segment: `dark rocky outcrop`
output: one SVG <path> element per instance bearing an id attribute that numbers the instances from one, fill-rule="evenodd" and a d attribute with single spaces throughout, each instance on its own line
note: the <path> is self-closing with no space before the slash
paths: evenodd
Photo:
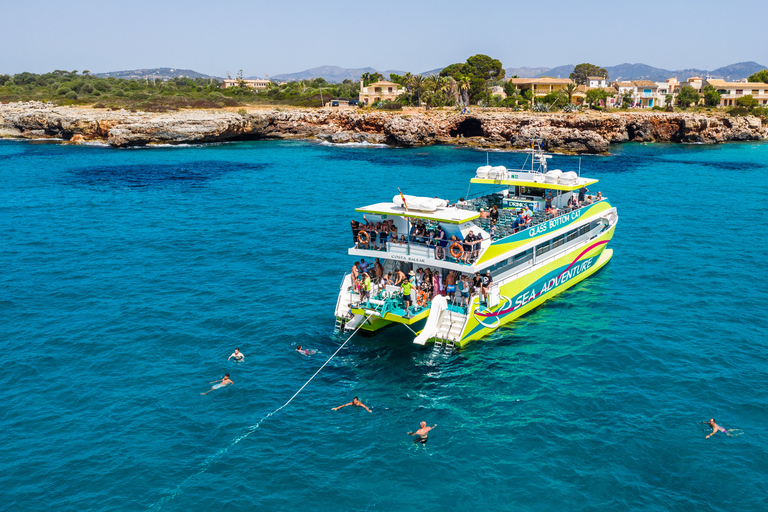
<path id="1" fill-rule="evenodd" d="M 656 141 L 713 143 L 738 140 L 758 140 L 768 138 L 768 127 L 757 117 L 729 117 L 725 115 L 649 112 L 555 114 L 492 112 L 474 112 L 464 115 L 453 111 L 431 111 L 412 114 L 338 109 L 255 109 L 245 114 L 228 111 L 194 110 L 160 114 L 57 106 L 33 102 L 0 105 L 0 137 L 55 137 L 73 141 L 98 140 L 117 147 L 164 143 L 201 143 L 218 141 L 275 138 L 318 138 L 335 143 L 364 142 L 405 146 L 446 143 L 513 149 L 527 147 L 533 138 L 542 138 L 548 150 L 577 153 L 600 153 L 608 151 L 610 144 L 627 141 Z"/>

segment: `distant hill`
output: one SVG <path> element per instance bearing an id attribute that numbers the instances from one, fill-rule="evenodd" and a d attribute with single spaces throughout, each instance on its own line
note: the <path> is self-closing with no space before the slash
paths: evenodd
<path id="1" fill-rule="evenodd" d="M 124 79 L 143 79 L 147 78 L 164 79 L 169 79 L 179 77 L 185 77 L 193 79 L 198 78 L 214 78 L 219 79 L 221 78 L 186 69 L 164 68 L 154 68 L 150 69 L 143 69 L 118 71 L 94 74 L 100 77 L 112 77 Z"/>
<path id="2" fill-rule="evenodd" d="M 369 73 L 380 72 L 387 79 L 390 73 L 400 74 L 404 74 L 404 71 L 392 70 L 381 71 L 370 67 L 360 68 L 344 68 L 337 66 L 321 66 L 298 72 L 274 75 L 271 78 L 276 81 L 295 81 L 322 78 L 331 83 L 339 83 L 346 79 L 354 81 L 358 81 L 361 75 L 365 73 Z"/>
<path id="3" fill-rule="evenodd" d="M 384 70 L 384 71 L 369 67 L 361 68 L 344 68 L 337 66 L 321 66 L 299 72 L 275 75 L 270 78 L 276 81 L 306 80 L 321 77 L 331 83 L 339 83 L 346 79 L 357 81 L 363 73 L 370 73 L 379 72 L 388 80 L 390 74 L 404 75 L 407 71 L 397 70 Z M 433 74 L 439 74 L 443 67 L 413 74 L 420 74 L 426 77 Z"/>
<path id="4" fill-rule="evenodd" d="M 669 70 L 640 63 L 634 64 L 627 63 L 606 67 L 610 80 L 630 80 L 645 79 L 653 81 L 662 81 L 675 76 L 681 81 L 694 76 L 717 78 L 733 81 L 745 78 L 767 67 L 754 62 L 742 62 L 711 70 L 705 70 L 692 68 L 679 70 Z M 510 68 L 506 70 L 507 77 L 516 74 L 522 78 L 533 78 L 545 76 L 567 78 L 574 69 L 574 65 L 566 65 L 553 68 Z"/>

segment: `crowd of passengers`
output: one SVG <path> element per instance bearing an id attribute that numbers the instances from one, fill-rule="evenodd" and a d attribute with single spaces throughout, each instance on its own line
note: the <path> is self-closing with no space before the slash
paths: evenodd
<path id="1" fill-rule="evenodd" d="M 468 306 L 470 298 L 474 295 L 479 295 L 482 303 L 487 301 L 488 291 L 493 281 L 489 270 L 484 274 L 477 273 L 473 276 L 450 270 L 444 277 L 439 269 L 419 268 L 415 271 L 411 270 L 407 275 L 401 268 L 384 274 L 384 269 L 378 257 L 372 264 L 363 259 L 354 263 L 351 272 L 352 276 L 353 290 L 359 294 L 361 303 L 367 302 L 388 286 L 394 286 L 400 288 L 400 295 L 406 315 L 421 308 L 428 307 L 433 299 L 439 295 L 446 296 L 448 300 L 464 307 Z"/>
<path id="2" fill-rule="evenodd" d="M 479 231 L 476 235 L 472 230 L 463 238 L 454 235 L 448 238 L 442 226 L 438 224 L 432 227 L 428 226 L 420 219 L 411 228 L 410 233 L 399 234 L 393 219 L 380 222 L 370 222 L 364 215 L 364 222 L 350 220 L 355 248 L 386 251 L 388 242 L 401 245 L 412 244 L 420 244 L 435 248 L 435 259 L 444 260 L 448 254 L 460 256 L 455 260 L 462 263 L 469 264 L 477 258 L 483 238 Z M 552 204 L 553 196 L 550 190 L 545 197 L 545 213 L 548 218 L 554 218 L 568 211 L 592 204 L 603 199 L 600 191 L 595 197 L 591 195 L 584 197 L 588 189 L 583 187 L 578 192 L 578 196 L 571 195 L 565 209 L 555 208 Z M 512 234 L 527 229 L 533 221 L 533 212 L 527 207 L 515 209 L 517 215 L 512 224 Z M 489 219 L 490 237 L 495 238 L 499 214 L 498 206 L 493 204 L 488 212 L 480 207 L 480 218 Z M 468 204 L 462 197 L 456 205 L 464 205 Z M 457 243 L 461 250 L 455 250 Z"/>
<path id="3" fill-rule="evenodd" d="M 399 244 L 421 244 L 435 249 L 435 258 L 439 260 L 445 260 L 447 254 L 456 242 L 462 251 L 453 250 L 453 254 L 459 254 L 458 261 L 468 264 L 477 258 L 483 238 L 481 232 L 476 234 L 471 229 L 465 237 L 460 238 L 455 235 L 448 238 L 445 231 L 439 223 L 430 228 L 420 219 L 412 226 L 407 238 L 405 234 L 398 235 L 398 230 L 393 220 L 372 223 L 364 215 L 365 223 L 351 220 L 351 227 L 356 248 L 385 251 L 387 247 L 387 242 Z M 361 236 L 361 232 L 367 234 Z"/>

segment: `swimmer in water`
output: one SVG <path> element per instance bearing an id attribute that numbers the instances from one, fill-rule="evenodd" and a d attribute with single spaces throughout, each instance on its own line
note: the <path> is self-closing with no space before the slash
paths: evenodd
<path id="1" fill-rule="evenodd" d="M 209 391 L 202 393 L 201 394 L 201 395 L 205 395 L 216 389 L 222 388 L 229 385 L 233 384 L 233 381 L 229 379 L 229 374 L 225 374 L 224 378 L 221 379 L 221 381 L 213 381 L 210 383 L 216 383 Z"/>
<path id="2" fill-rule="evenodd" d="M 359 401 L 358 397 L 354 397 L 352 401 L 346 404 L 333 408 L 331 409 L 334 410 L 334 411 L 347 406 L 356 406 L 365 408 L 369 413 L 373 412 L 364 404 L 360 401 Z"/>
<path id="3" fill-rule="evenodd" d="M 727 435 L 730 435 L 726 429 L 716 424 L 715 420 L 711 418 L 707 424 L 713 428 L 713 432 L 706 436 L 706 439 L 710 437 L 719 431 L 720 431 Z"/>
<path id="4" fill-rule="evenodd" d="M 296 351 L 304 355 L 308 356 L 313 354 L 317 351 L 309 349 L 304 349 L 303 350 L 302 345 L 298 345 L 296 349 Z"/>
<path id="5" fill-rule="evenodd" d="M 432 429 L 436 427 L 436 424 L 431 427 L 428 427 L 426 422 L 422 421 L 420 424 L 420 428 L 414 432 L 408 432 L 408 435 L 417 436 L 414 440 L 414 443 L 426 444 L 428 437 L 428 432 Z"/>
<path id="6" fill-rule="evenodd" d="M 228 361 L 233 358 L 234 358 L 236 362 L 241 362 L 243 361 L 245 357 L 239 350 L 239 348 L 236 348 L 234 352 L 234 353 L 229 356 Z"/>

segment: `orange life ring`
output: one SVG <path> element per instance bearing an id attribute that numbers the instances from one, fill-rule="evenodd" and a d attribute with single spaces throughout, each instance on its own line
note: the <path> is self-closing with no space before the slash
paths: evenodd
<path id="1" fill-rule="evenodd" d="M 455 241 L 450 247 L 450 253 L 453 258 L 458 260 L 459 259 L 463 256 L 464 252 L 462 245 L 457 241 Z"/>
<path id="2" fill-rule="evenodd" d="M 423 307 L 426 303 L 427 295 L 426 291 L 422 290 L 418 292 L 416 301 L 418 305 L 418 306 Z"/>
<path id="3" fill-rule="evenodd" d="M 358 235 L 358 241 L 362 244 L 363 244 L 367 245 L 370 241 L 370 236 L 368 232 L 364 231 L 360 231 Z"/>

